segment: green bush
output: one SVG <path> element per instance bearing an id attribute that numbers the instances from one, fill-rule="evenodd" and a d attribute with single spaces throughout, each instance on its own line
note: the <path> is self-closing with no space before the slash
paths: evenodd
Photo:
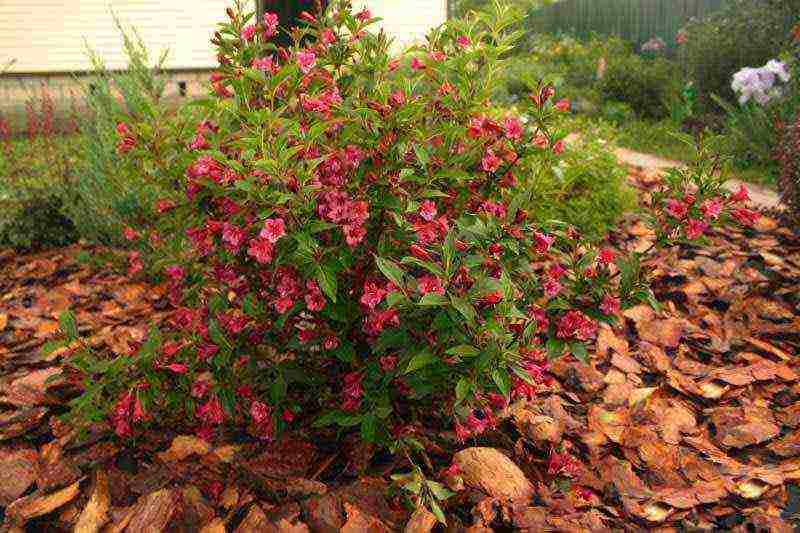
<path id="1" fill-rule="evenodd" d="M 678 70 L 673 63 L 663 58 L 647 59 L 632 54 L 610 58 L 607 70 L 599 83 L 600 92 L 606 100 L 622 102 L 630 106 L 637 115 L 645 118 L 660 119 L 669 116 L 670 110 L 669 101 L 679 89 L 680 79 Z"/>
<path id="2" fill-rule="evenodd" d="M 82 236 L 97 242 L 119 245 L 124 243 L 122 232 L 126 226 L 145 232 L 153 218 L 155 201 L 173 193 L 180 178 L 174 174 L 176 152 L 190 142 L 193 131 L 184 127 L 193 112 L 184 108 L 177 109 L 164 100 L 165 81 L 161 73 L 167 53 L 162 53 L 152 64 L 147 47 L 135 30 L 126 30 L 117 22 L 128 61 L 127 70 L 116 72 L 108 71 L 96 53 L 88 51 L 96 70 L 82 85 L 83 102 L 87 111 L 79 122 L 81 151 L 77 183 L 66 193 L 65 210 Z M 147 147 L 155 157 L 147 169 L 129 164 L 118 152 L 119 137 L 116 130 L 117 123 L 139 121 L 149 124 L 153 142 Z"/>
<path id="3" fill-rule="evenodd" d="M 598 142 L 587 141 L 565 153 L 559 165 L 542 169 L 532 184 L 531 218 L 538 221 L 559 220 L 572 224 L 589 237 L 598 238 L 607 233 L 618 223 L 621 216 L 635 207 L 636 196 L 626 181 L 627 172 L 608 149 Z"/>
<path id="4" fill-rule="evenodd" d="M 708 107 L 714 107 L 710 95 L 715 94 L 730 102 L 735 100 L 731 85 L 731 76 L 743 67 L 761 65 L 774 58 L 789 45 L 790 21 L 800 13 L 800 0 L 728 0 L 723 8 L 700 20 L 690 22 L 684 29 L 686 40 L 680 51 L 689 78 L 693 80 L 698 89 L 701 103 Z"/>
<path id="5" fill-rule="evenodd" d="M 62 214 L 62 201 L 60 195 L 51 191 L 29 191 L 30 195 L 24 199 L 18 199 L 10 213 L 6 213 L 0 220 L 0 246 L 7 246 L 19 251 L 35 251 L 51 247 L 63 246 L 76 241 L 77 235 L 75 228 L 71 221 Z"/>

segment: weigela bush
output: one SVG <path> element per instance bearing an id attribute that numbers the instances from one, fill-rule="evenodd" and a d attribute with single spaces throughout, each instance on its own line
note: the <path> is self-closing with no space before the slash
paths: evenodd
<path id="1" fill-rule="evenodd" d="M 292 32 L 292 48 L 274 46 L 278 18 L 268 12 L 261 21 L 233 10 L 215 37 L 221 68 L 212 76 L 213 98 L 203 103 L 209 117 L 197 126 L 180 202 L 170 199 L 159 208 L 167 219 L 177 213 L 189 221 L 186 249 L 165 246 L 163 258 L 175 309 L 162 331 L 154 329 L 137 351 L 108 360 L 85 354 L 72 359 L 85 376 L 85 393 L 72 404 L 76 413 L 95 420 L 110 420 L 119 437 L 131 437 L 142 425 L 191 425 L 207 439 L 226 425 L 248 426 L 254 435 L 268 439 L 290 425 L 357 427 L 365 441 L 396 443 L 417 420 L 441 419 L 461 440 L 495 425 L 497 412 L 512 400 L 532 396 L 550 382 L 547 359 L 561 355 L 586 359 L 600 322 L 614 322 L 623 306 L 651 298 L 637 254 L 625 257 L 595 246 L 564 224 L 537 225 L 528 220 L 529 195 L 538 166 L 551 163 L 565 150 L 562 134 L 552 129 L 553 118 L 570 107 L 544 84 L 530 97 L 527 124 L 514 116 L 488 116 L 488 96 L 517 35 L 505 8 L 465 21 L 452 21 L 431 33 L 426 44 L 392 57 L 387 36 L 366 29 L 375 21 L 367 10 L 352 14 L 345 2 L 337 2 L 323 15 L 302 15 L 306 25 Z M 745 192 L 732 197 L 722 192 L 713 173 L 686 171 L 653 199 L 652 218 L 658 230 L 658 247 L 697 238 L 732 215 L 748 223 L 752 217 L 741 205 Z M 137 143 L 136 124 L 120 127 L 120 152 Z M 132 256 L 134 271 L 142 259 Z"/>

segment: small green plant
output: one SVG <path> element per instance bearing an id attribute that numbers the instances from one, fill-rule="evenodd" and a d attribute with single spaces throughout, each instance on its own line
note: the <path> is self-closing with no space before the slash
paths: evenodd
<path id="1" fill-rule="evenodd" d="M 45 248 L 62 246 L 70 244 L 77 240 L 77 233 L 71 221 L 62 214 L 62 201 L 60 196 L 48 190 L 27 190 L 27 198 L 17 198 L 15 207 L 11 214 L 0 222 L 0 247 L 9 246 L 20 252 L 38 251 Z"/>

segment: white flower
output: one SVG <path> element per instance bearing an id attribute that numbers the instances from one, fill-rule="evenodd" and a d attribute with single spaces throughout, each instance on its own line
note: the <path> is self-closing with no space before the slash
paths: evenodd
<path id="1" fill-rule="evenodd" d="M 786 65 L 782 62 L 773 59 L 769 61 L 763 68 L 779 78 L 782 82 L 787 83 L 790 79 L 790 75 L 786 68 Z"/>

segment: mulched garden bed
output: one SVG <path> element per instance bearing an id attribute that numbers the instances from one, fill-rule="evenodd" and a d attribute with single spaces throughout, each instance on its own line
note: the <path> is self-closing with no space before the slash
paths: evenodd
<path id="1" fill-rule="evenodd" d="M 671 530 L 702 529 L 790 531 L 800 523 L 800 390 L 798 356 L 800 348 L 800 238 L 765 217 L 755 232 L 715 235 L 706 249 L 683 248 L 657 260 L 656 296 L 664 304 L 661 313 L 644 306 L 628 309 L 620 329 L 600 329 L 597 350 L 588 366 L 570 357 L 551 362 L 552 385 L 541 389 L 535 401 L 511 405 L 498 430 L 459 445 L 450 431 L 432 427 L 418 430 L 438 478 L 458 493 L 445 502 L 449 530 Z M 343 443 L 295 432 L 269 444 L 232 431 L 213 444 L 167 427 L 138 439 L 133 451 L 100 426 L 84 440 L 58 418 L 78 389 L 60 374 L 64 349 L 43 356 L 41 345 L 58 333 L 58 313 L 71 308 L 87 341 L 98 349 L 124 354 L 144 339 L 151 324 L 169 313 L 165 290 L 78 262 L 77 255 L 98 250 L 76 246 L 31 256 L 0 255 L 0 523 L 0 531 L 352 531 L 430 531 L 433 517 L 421 510 L 412 516 L 388 475 L 410 470 L 404 460 L 346 439 Z M 646 249 L 649 236 L 643 224 L 631 218 L 611 240 L 617 247 Z"/>

